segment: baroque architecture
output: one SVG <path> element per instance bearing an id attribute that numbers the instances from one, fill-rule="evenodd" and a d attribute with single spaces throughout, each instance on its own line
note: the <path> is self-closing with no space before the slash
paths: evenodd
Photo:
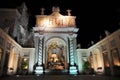
<path id="1" fill-rule="evenodd" d="M 94 44 L 90 47 L 87 49 L 77 49 L 77 64 L 79 68 L 78 68 L 80 72 L 83 72 L 83 66 L 82 66 L 87 60 L 90 63 L 90 65 L 89 63 L 90 68 L 94 69 L 94 72 L 98 74 L 113 75 L 120 75 L 120 69 L 119 71 L 120 67 L 120 29 L 118 29 L 118 30 L 114 32 L 111 34 L 107 31 L 105 31 L 106 37 L 95 44 Z M 78 64 L 81 63 L 83 64 Z"/>
<path id="2" fill-rule="evenodd" d="M 77 35 L 76 33 L 78 30 L 78 28 L 76 28 L 75 21 L 76 16 L 71 16 L 70 14 L 70 10 L 68 10 L 68 15 L 64 16 L 60 14 L 60 10 L 59 7 L 53 7 L 52 10 L 53 11 L 52 14 L 48 15 L 45 15 L 43 11 L 45 10 L 42 7 L 41 15 L 37 15 L 36 18 L 36 27 L 33 27 L 34 32 L 35 46 L 35 52 L 36 58 L 35 62 L 38 64 L 35 71 L 36 74 L 40 74 L 43 73 L 43 67 L 45 73 L 50 71 L 57 70 L 63 71 L 66 72 L 66 71 L 70 73 L 71 74 L 77 74 L 77 68 L 74 61 L 74 56 L 76 45 L 76 39 Z"/>
<path id="3" fill-rule="evenodd" d="M 43 74 L 53 74 L 51 73 L 57 74 L 55 73 L 64 74 L 97 74 L 116 75 L 120 75 L 120 29 L 111 34 L 109 34 L 106 30 L 106 37 L 98 42 L 87 49 L 81 49 L 80 46 L 77 49 L 76 36 L 77 38 L 77 33 L 79 29 L 76 26 L 75 20 L 76 18 L 75 16 L 71 16 L 70 10 L 67 10 L 68 15 L 64 15 L 60 14 L 60 10 L 59 7 L 53 7 L 52 10 L 52 14 L 48 15 L 44 14 L 45 9 L 43 8 L 41 9 L 41 13 L 40 15 L 36 15 L 36 23 L 31 32 L 28 31 L 29 25 L 28 27 L 29 16 L 26 5 L 23 2 L 22 6 L 21 6 L 16 9 L 0 9 L 0 19 L 1 17 L 0 24 L 0 72 L 0 76 L 4 75 L 25 74 L 34 74 L 38 75 Z"/>

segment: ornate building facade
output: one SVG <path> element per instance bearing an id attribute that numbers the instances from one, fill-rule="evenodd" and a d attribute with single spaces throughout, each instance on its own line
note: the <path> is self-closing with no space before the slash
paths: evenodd
<path id="1" fill-rule="evenodd" d="M 48 15 L 45 15 L 44 12 L 45 9 L 41 8 L 41 13 L 40 15 L 36 15 L 36 24 L 34 28 L 33 26 L 33 32 L 28 32 L 28 23 L 29 19 L 27 12 L 27 8 L 24 3 L 21 8 L 9 10 L 10 9 L 0 9 L 0 14 L 6 16 L 4 17 L 0 16 L 1 19 L 0 24 L 0 54 L 0 76 L 3 75 L 24 74 L 35 74 L 39 75 L 40 74 L 44 74 L 55 73 L 55 72 L 63 74 L 63 73 L 72 74 L 81 74 L 86 72 L 89 73 L 92 71 L 97 74 L 116 75 L 120 75 L 120 70 L 119 72 L 120 64 L 120 30 L 118 30 L 111 34 L 108 34 L 108 31 L 106 37 L 98 42 L 87 49 L 83 49 L 77 48 L 76 44 L 77 31 L 79 30 L 76 26 L 75 20 L 76 18 L 75 16 L 71 16 L 70 10 L 67 10 L 68 14 L 64 15 L 60 14 L 60 10 L 59 7 L 53 7 L 52 10 L 52 14 Z M 12 18 L 12 22 L 6 21 L 5 20 L 6 18 L 11 20 Z M 17 14 L 12 16 L 11 16 L 13 12 Z M 9 15 L 8 12 L 12 12 Z"/>
<path id="2" fill-rule="evenodd" d="M 112 75 L 120 75 L 120 69 L 119 71 L 120 67 L 120 29 L 118 29 L 118 30 L 114 32 L 111 34 L 107 31 L 105 31 L 106 37 L 95 44 L 94 44 L 90 47 L 87 49 L 77 49 L 77 55 L 78 59 L 81 58 L 79 59 L 81 60 L 77 60 L 78 65 L 77 63 L 78 66 L 79 64 L 79 68 L 78 68 L 80 72 L 83 72 L 83 66 L 82 66 L 87 60 L 90 64 L 89 66 L 93 69 L 95 73 L 99 74 Z M 82 65 L 81 64 L 78 63 L 82 63 Z"/>
<path id="3" fill-rule="evenodd" d="M 66 71 L 70 73 L 71 74 L 77 74 L 77 68 L 74 61 L 74 55 L 76 48 L 75 50 L 76 44 L 76 40 L 78 28 L 76 28 L 75 21 L 76 16 L 71 16 L 70 14 L 70 10 L 68 10 L 68 15 L 64 16 L 60 14 L 60 10 L 59 7 L 53 7 L 52 12 L 53 10 L 53 13 L 49 15 L 45 15 L 43 11 L 45 9 L 42 9 L 41 14 L 36 16 L 36 27 L 33 27 L 35 39 L 36 57 L 36 63 L 38 63 L 38 65 L 35 70 L 36 74 L 41 74 L 43 72 L 43 68 L 45 69 L 44 71 L 45 73 L 49 71 L 58 70 L 60 70 L 66 72 Z M 40 71 L 42 72 L 39 72 Z"/>

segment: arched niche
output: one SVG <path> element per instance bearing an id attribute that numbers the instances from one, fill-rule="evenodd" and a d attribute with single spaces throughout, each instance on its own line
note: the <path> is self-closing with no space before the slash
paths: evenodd
<path id="1" fill-rule="evenodd" d="M 51 70 L 55 70 L 58 69 L 62 70 L 67 68 L 67 61 L 66 63 L 67 59 L 67 51 L 66 44 L 64 40 L 60 38 L 50 38 L 46 43 L 45 47 L 46 45 L 46 68 Z"/>
<path id="2" fill-rule="evenodd" d="M 97 72 L 97 69 L 100 68 L 103 70 L 103 61 L 102 56 L 99 49 L 95 49 L 94 52 L 94 67 Z"/>
<path id="3" fill-rule="evenodd" d="M 8 66 L 8 74 L 12 74 L 16 73 L 17 69 L 17 61 L 18 61 L 17 48 L 16 47 L 12 47 L 10 53 Z"/>

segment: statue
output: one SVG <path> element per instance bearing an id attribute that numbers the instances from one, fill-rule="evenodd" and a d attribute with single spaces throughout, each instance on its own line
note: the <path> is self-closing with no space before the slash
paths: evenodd
<path id="1" fill-rule="evenodd" d="M 61 46 L 61 48 L 58 44 L 57 46 L 57 43 L 53 42 L 50 46 L 49 44 L 48 53 L 48 68 L 51 69 L 64 69 L 64 61 L 65 63 L 63 52 L 63 48 L 65 47 Z"/>

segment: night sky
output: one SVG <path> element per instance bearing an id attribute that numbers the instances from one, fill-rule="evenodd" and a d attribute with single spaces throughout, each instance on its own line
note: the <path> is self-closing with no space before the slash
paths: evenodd
<path id="1" fill-rule="evenodd" d="M 99 0 L 94 1 L 88 0 L 90 1 L 76 0 L 24 0 L 25 1 L 30 12 L 34 19 L 35 15 L 40 14 L 40 8 L 44 7 L 45 9 L 45 14 L 47 15 L 51 14 L 53 5 L 54 6 L 56 6 L 60 7 L 61 14 L 63 15 L 67 15 L 67 9 L 71 9 L 72 10 L 71 14 L 74 16 L 76 16 L 76 25 L 79 30 L 77 38 L 77 43 L 80 43 L 82 48 L 86 48 L 86 47 L 90 46 L 91 41 L 94 41 L 95 43 L 99 41 L 99 36 L 101 35 L 103 39 L 105 36 L 104 31 L 107 30 L 111 33 L 120 28 L 119 21 L 120 23 L 120 6 L 119 2 L 111 1 L 97 1 Z M 15 7 L 20 5 L 23 1 L 23 0 L 6 0 L 2 1 L 2 0 L 0 2 L 0 7 L 3 8 L 15 8 Z M 36 21 L 33 19 L 34 20 L 33 23 Z M 35 25 L 34 23 L 33 25 Z"/>

